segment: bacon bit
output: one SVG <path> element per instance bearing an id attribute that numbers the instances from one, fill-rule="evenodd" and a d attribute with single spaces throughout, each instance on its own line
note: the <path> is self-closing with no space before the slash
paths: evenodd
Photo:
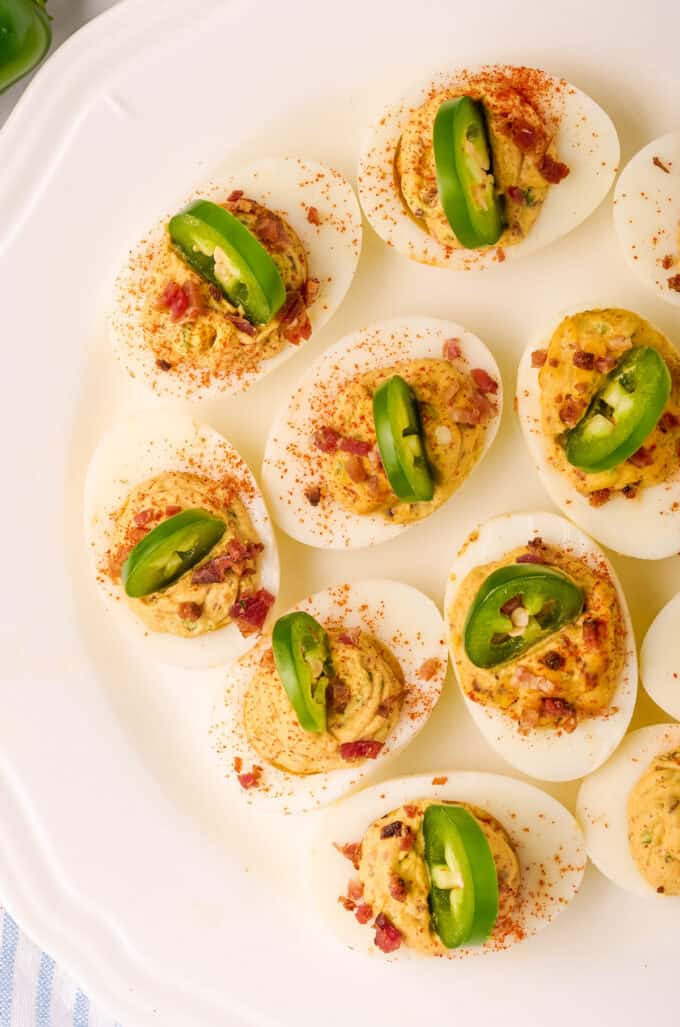
<path id="1" fill-rule="evenodd" d="M 307 219 L 309 223 L 317 226 L 320 225 L 320 217 L 318 209 L 314 206 L 309 206 L 307 212 Z"/>
<path id="2" fill-rule="evenodd" d="M 395 901 L 404 902 L 407 896 L 408 890 L 405 880 L 397 874 L 391 874 L 389 880 L 388 888 L 391 896 Z"/>
<path id="3" fill-rule="evenodd" d="M 314 507 L 319 505 L 321 498 L 321 490 L 319 486 L 311 486 L 306 489 L 304 493 L 305 497 L 310 504 Z"/>
<path id="4" fill-rule="evenodd" d="M 622 491 L 624 498 L 629 499 L 633 499 L 637 496 L 638 492 L 638 484 L 629 484 L 623 487 Z"/>
<path id="5" fill-rule="evenodd" d="M 376 929 L 375 940 L 375 944 L 382 952 L 389 953 L 396 950 L 400 947 L 402 939 L 402 934 L 383 913 L 379 913 L 374 922 L 374 926 Z"/>
<path id="6" fill-rule="evenodd" d="M 432 785 L 437 786 L 446 784 L 448 780 L 448 776 L 441 776 L 432 778 Z"/>
<path id="7" fill-rule="evenodd" d="M 611 490 L 606 488 L 604 489 L 592 491 L 589 496 L 589 504 L 593 507 L 599 507 L 608 502 L 611 497 Z"/>
<path id="8" fill-rule="evenodd" d="M 257 216 L 253 231 L 269 251 L 276 252 L 281 252 L 289 242 L 289 237 L 284 223 L 281 218 L 269 211 L 264 210 Z"/>
<path id="9" fill-rule="evenodd" d="M 375 475 L 371 475 L 367 480 L 365 484 L 366 490 L 371 497 L 376 499 L 380 496 L 382 489 L 380 479 Z"/>
<path id="10" fill-rule="evenodd" d="M 150 521 L 160 518 L 160 512 L 151 508 L 147 508 L 134 515 L 134 521 L 137 527 L 145 527 Z"/>
<path id="11" fill-rule="evenodd" d="M 269 611 L 275 600 L 274 596 L 267 590 L 263 588 L 255 592 L 244 595 L 231 607 L 229 613 L 232 619 L 236 622 L 241 634 L 245 636 L 261 630 Z"/>
<path id="12" fill-rule="evenodd" d="M 192 575 L 192 584 L 211 584 L 224 582 L 227 572 L 241 564 L 252 559 L 264 550 L 263 543 L 248 541 L 244 543 L 237 539 L 232 539 L 228 544 L 226 552 L 202 565 Z"/>
<path id="13" fill-rule="evenodd" d="M 263 771 L 261 766 L 254 765 L 251 772 L 237 775 L 239 783 L 244 790 L 259 787 Z"/>
<path id="14" fill-rule="evenodd" d="M 673 291 L 680 292 L 680 274 L 678 274 L 669 278 L 667 283 L 669 288 Z"/>
<path id="15" fill-rule="evenodd" d="M 395 820 L 383 826 L 380 833 L 380 838 L 384 840 L 394 837 L 401 837 L 404 825 L 402 821 L 398 820 Z"/>
<path id="16" fill-rule="evenodd" d="M 314 278 L 308 278 L 305 282 L 302 288 L 303 299 L 307 307 L 311 306 L 318 296 L 320 289 L 320 283 L 318 279 Z"/>
<path id="17" fill-rule="evenodd" d="M 182 620 L 192 621 L 196 621 L 200 619 L 202 612 L 202 607 L 200 604 L 193 602 L 182 602 L 179 606 L 178 611 L 179 615 Z"/>
<path id="18" fill-rule="evenodd" d="M 571 733 L 575 729 L 577 721 L 574 708 L 565 700 L 558 697 L 544 697 L 542 700 L 542 709 L 544 714 L 549 717 L 554 718 L 560 721 L 560 725 L 567 733 Z"/>
<path id="19" fill-rule="evenodd" d="M 375 759 L 383 747 L 384 743 L 376 740 L 358 740 L 353 742 L 341 743 L 339 750 L 341 758 L 347 761 L 351 761 L 361 759 Z"/>
<path id="20" fill-rule="evenodd" d="M 404 832 L 399 845 L 400 851 L 408 851 L 413 847 L 414 841 L 413 833 L 408 825 L 404 825 Z"/>
<path id="21" fill-rule="evenodd" d="M 347 685 L 336 677 L 329 686 L 328 697 L 328 703 L 332 711 L 339 713 L 343 713 L 349 703 L 351 696 L 351 690 Z"/>
<path id="22" fill-rule="evenodd" d="M 342 905 L 346 911 L 353 912 L 356 908 L 356 903 L 352 899 L 342 895 L 338 897 L 338 903 Z"/>
<path id="23" fill-rule="evenodd" d="M 301 292 L 295 291 L 289 293 L 285 302 L 277 315 L 282 326 L 282 333 L 285 339 L 292 344 L 297 345 L 303 340 L 309 339 L 312 329 Z"/>
<path id="24" fill-rule="evenodd" d="M 363 903 L 357 906 L 355 913 L 355 917 L 358 922 L 363 925 L 369 922 L 373 915 L 372 905 Z"/>
<path id="25" fill-rule="evenodd" d="M 182 287 L 187 298 L 188 304 L 185 313 L 185 318 L 191 318 L 196 316 L 204 311 L 203 299 L 200 285 L 191 278 L 184 282 Z"/>
<path id="26" fill-rule="evenodd" d="M 172 364 L 166 360 L 160 358 L 156 360 L 156 365 L 159 369 L 164 371 L 168 371 L 172 368 Z"/>
<path id="27" fill-rule="evenodd" d="M 454 422 L 469 426 L 474 426 L 486 423 L 496 412 L 496 407 L 480 391 L 475 391 L 468 406 L 453 406 L 451 409 L 451 418 Z"/>
<path id="28" fill-rule="evenodd" d="M 553 683 L 543 676 L 535 674 L 526 667 L 520 664 L 514 671 L 512 677 L 512 682 L 519 687 L 522 687 L 534 692 L 540 692 L 546 694 L 550 694 L 554 689 Z"/>
<path id="29" fill-rule="evenodd" d="M 652 159 L 653 165 L 659 168 L 667 174 L 670 174 L 670 169 L 659 157 L 655 155 Z"/>
<path id="30" fill-rule="evenodd" d="M 627 462 L 631 463 L 634 467 L 642 468 L 653 465 L 654 459 L 654 453 L 655 445 L 648 448 L 644 447 L 641 447 L 629 457 Z"/>
<path id="31" fill-rule="evenodd" d="M 580 413 L 579 406 L 571 397 L 567 397 L 567 398 L 559 410 L 559 415 L 562 422 L 570 426 L 572 426 L 578 422 Z"/>
<path id="32" fill-rule="evenodd" d="M 456 338 L 451 338 L 444 341 L 443 346 L 443 358 L 451 361 L 455 360 L 461 356 L 460 339 Z"/>
<path id="33" fill-rule="evenodd" d="M 234 203 L 241 199 L 245 191 L 236 189 L 231 192 L 227 198 L 227 202 Z"/>
<path id="34" fill-rule="evenodd" d="M 360 630 L 356 628 L 349 631 L 343 632 L 339 637 L 339 641 L 344 644 L 357 647 L 360 635 Z"/>
<path id="35" fill-rule="evenodd" d="M 539 165 L 539 170 L 544 179 L 551 184 L 557 184 L 569 175 L 570 171 L 568 165 L 560 161 L 555 160 L 550 154 L 545 153 Z"/>
<path id="36" fill-rule="evenodd" d="M 522 554 L 514 561 L 519 564 L 521 563 L 538 564 L 544 564 L 545 560 L 536 552 L 527 552 L 529 553 Z"/>
<path id="37" fill-rule="evenodd" d="M 509 136 L 515 144 L 522 152 L 527 153 L 535 149 L 539 141 L 539 133 L 530 123 L 522 119 L 511 122 Z"/>
<path id="38" fill-rule="evenodd" d="M 341 437 L 339 433 L 330 427 L 323 427 L 315 432 L 313 438 L 314 445 L 323 452 L 328 453 L 336 452 Z"/>
<path id="39" fill-rule="evenodd" d="M 420 813 L 420 806 L 413 804 L 404 804 L 404 809 L 408 817 L 417 817 Z"/>
<path id="40" fill-rule="evenodd" d="M 361 842 L 349 843 L 343 844 L 333 843 L 336 850 L 353 864 L 354 868 L 358 870 L 361 858 L 362 846 Z"/>
<path id="41" fill-rule="evenodd" d="M 173 280 L 166 285 L 161 295 L 160 301 L 160 305 L 170 310 L 173 320 L 178 321 L 185 313 L 189 305 L 189 300 L 182 286 Z"/>
<path id="42" fill-rule="evenodd" d="M 591 649 L 597 649 L 602 647 L 606 641 L 607 637 L 607 625 L 605 620 L 598 618 L 584 619 L 583 626 L 583 637 L 586 648 Z"/>
<path id="43" fill-rule="evenodd" d="M 517 609 L 523 606 L 523 595 L 516 595 L 507 600 L 498 610 L 503 614 L 509 617 Z"/>
<path id="44" fill-rule="evenodd" d="M 180 505 L 168 505 L 165 510 L 166 517 L 174 516 L 181 512 L 182 508 Z"/>
<path id="45" fill-rule="evenodd" d="M 356 901 L 363 896 L 364 887 L 363 884 L 359 878 L 356 877 L 349 880 L 347 892 L 349 898 Z"/>
<path id="46" fill-rule="evenodd" d="M 421 665 L 417 673 L 419 678 L 426 681 L 431 680 L 439 670 L 442 662 L 437 658 L 429 658 Z"/>
<path id="47" fill-rule="evenodd" d="M 559 670 L 563 668 L 566 662 L 564 656 L 560 653 L 556 651 L 550 651 L 542 657 L 540 662 L 544 664 L 548 668 L 552 670 Z"/>
<path id="48" fill-rule="evenodd" d="M 347 437 L 341 437 L 337 447 L 342 451 L 361 456 L 367 456 L 373 448 L 373 444 L 360 440 Z"/>
<path id="49" fill-rule="evenodd" d="M 538 723 L 540 716 L 539 710 L 534 707 L 526 707 L 522 709 L 519 719 L 519 727 L 522 732 L 525 732 L 535 727 Z"/>
<path id="50" fill-rule="evenodd" d="M 511 185 L 506 190 L 507 194 L 512 201 L 521 205 L 526 204 L 526 197 L 524 191 L 519 186 Z"/>
<path id="51" fill-rule="evenodd" d="M 482 394 L 495 393 L 498 391 L 498 384 L 485 370 L 478 368 L 470 370 L 470 374 L 475 384 Z"/>
<path id="52" fill-rule="evenodd" d="M 236 330 L 251 337 L 255 336 L 257 332 L 257 328 L 246 319 L 237 315 L 231 314 L 225 314 L 225 319 L 231 323 Z"/>
<path id="53" fill-rule="evenodd" d="M 659 421 L 659 429 L 664 433 L 666 433 L 679 425 L 680 425 L 680 419 L 670 411 L 665 411 Z"/>
<path id="54" fill-rule="evenodd" d="M 352 481 L 357 484 L 363 482 L 367 477 L 367 472 L 360 457 L 355 455 L 350 455 L 344 462 L 345 470 Z"/>
<path id="55" fill-rule="evenodd" d="M 242 769 L 243 765 L 243 759 L 239 756 L 235 756 L 233 762 L 233 766 L 236 773 L 240 773 Z"/>
<path id="56" fill-rule="evenodd" d="M 661 263 L 661 267 L 665 270 L 669 270 L 673 266 L 674 262 L 674 258 L 670 253 L 662 258 Z"/>
<path id="57" fill-rule="evenodd" d="M 594 369 L 601 373 L 608 373 L 616 365 L 617 359 L 616 357 L 609 355 L 595 357 L 594 365 Z"/>
<path id="58" fill-rule="evenodd" d="M 592 370 L 595 362 L 595 355 L 594 353 L 581 350 L 576 350 L 573 355 L 573 363 L 575 367 L 587 370 Z"/>
<path id="59" fill-rule="evenodd" d="M 531 367 L 538 368 L 543 367 L 546 362 L 548 354 L 548 351 L 544 349 L 540 349 L 532 352 L 531 357 Z"/>

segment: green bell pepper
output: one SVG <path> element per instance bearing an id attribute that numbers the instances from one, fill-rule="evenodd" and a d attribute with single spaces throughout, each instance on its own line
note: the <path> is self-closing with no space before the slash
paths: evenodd
<path id="1" fill-rule="evenodd" d="M 671 378 L 667 365 L 657 350 L 649 346 L 637 346 L 626 351 L 595 394 L 581 420 L 564 435 L 565 453 L 570 464 L 591 474 L 611 469 L 622 463 L 636 452 L 656 425 L 668 400 L 671 389 Z"/>
<path id="2" fill-rule="evenodd" d="M 424 856 L 430 879 L 429 903 L 432 926 L 446 948 L 482 944 L 490 936 L 498 915 L 498 883 L 496 866 L 487 838 L 474 816 L 461 806 L 451 805 L 432 805 L 427 807 L 423 818 Z"/>
<path id="3" fill-rule="evenodd" d="M 274 625 L 272 636 L 272 647 L 276 669 L 301 726 L 306 732 L 321 733 L 325 731 L 327 722 L 326 703 L 326 691 L 332 671 L 328 635 L 322 626 L 309 614 L 303 611 L 295 611 L 279 618 Z"/>
<path id="4" fill-rule="evenodd" d="M 222 537 L 226 529 L 226 522 L 200 509 L 189 509 L 164 520 L 152 530 L 133 548 L 122 567 L 122 581 L 127 595 L 136 599 L 161 590 L 169 586 L 206 556 Z"/>
<path id="5" fill-rule="evenodd" d="M 46 0 L 0 0 L 0 93 L 29 72 L 40 62 L 47 52 L 51 43 L 51 19 L 46 9 Z"/>
<path id="6" fill-rule="evenodd" d="M 403 378 L 394 374 L 375 391 L 373 399 L 373 418 L 380 455 L 390 486 L 399 499 L 409 502 L 427 502 L 433 498 L 434 484 L 425 449 L 417 406 L 412 390 Z"/>
<path id="7" fill-rule="evenodd" d="M 495 244 L 503 233 L 504 223 L 501 201 L 496 191 L 491 164 L 491 154 L 482 105 L 466 96 L 441 103 L 433 125 L 433 145 L 436 175 L 441 202 L 448 221 L 459 242 L 465 247 L 473 249 Z"/>
<path id="8" fill-rule="evenodd" d="M 206 200 L 197 200 L 173 217 L 168 224 L 169 235 L 180 257 L 205 279 L 220 288 L 232 304 L 242 308 L 247 318 L 256 325 L 269 323 L 284 303 L 286 296 L 286 289 L 276 264 L 264 246 L 236 217 L 219 205 Z"/>
<path id="9" fill-rule="evenodd" d="M 464 646 L 468 657 L 476 667 L 489 668 L 515 659 L 546 637 L 577 618 L 583 610 L 584 591 L 567 575 L 555 568 L 544 565 L 526 563 L 502 567 L 491 573 L 482 584 L 468 612 L 463 631 Z"/>

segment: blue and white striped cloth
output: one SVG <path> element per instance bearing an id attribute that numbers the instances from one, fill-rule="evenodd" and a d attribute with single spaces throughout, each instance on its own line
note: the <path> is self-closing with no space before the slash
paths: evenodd
<path id="1" fill-rule="evenodd" d="M 54 960 L 40 949 L 20 931 L 12 917 L 0 908 L 2 931 L 0 947 L 0 1027 L 119 1027 L 114 1020 L 100 1013 L 71 979 L 56 966 Z"/>

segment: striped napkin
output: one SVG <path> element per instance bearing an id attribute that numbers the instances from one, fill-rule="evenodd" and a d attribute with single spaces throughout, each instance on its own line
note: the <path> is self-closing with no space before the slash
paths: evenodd
<path id="1" fill-rule="evenodd" d="M 0 908 L 0 919 L 2 926 L 0 949 L 0 1027 L 119 1027 L 113 1019 L 102 1014 L 91 1004 L 89 999 L 56 964 L 50 956 L 42 952 L 19 929 L 11 916 Z"/>

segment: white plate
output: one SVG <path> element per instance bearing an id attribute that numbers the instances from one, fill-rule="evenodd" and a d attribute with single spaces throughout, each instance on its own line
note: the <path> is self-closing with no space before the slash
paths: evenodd
<path id="1" fill-rule="evenodd" d="M 547 1021 L 554 1027 L 667 1017 L 678 927 L 588 872 L 578 898 L 548 932 L 497 958 L 450 966 L 444 998 L 437 968 L 368 969 L 317 930 L 295 862 L 312 826 L 305 818 L 261 818 L 231 802 L 214 774 L 206 741 L 211 705 L 223 690 L 221 673 L 161 670 L 109 636 L 79 537 L 84 471 L 98 438 L 126 411 L 155 403 L 131 389 L 110 352 L 103 318 L 127 242 L 204 176 L 269 155 L 303 154 L 353 176 L 361 140 L 372 115 L 427 69 L 451 61 L 510 60 L 541 65 L 578 83 L 610 112 L 620 131 L 625 159 L 647 140 L 668 131 L 677 115 L 677 0 L 659 0 L 647 18 L 631 0 L 541 9 L 492 0 L 480 7 L 434 0 L 415 17 L 407 0 L 347 0 L 341 5 L 210 0 L 182 0 L 126 0 L 74 37 L 38 74 L 0 136 L 0 238 L 3 362 L 2 440 L 4 557 L 2 714 L 0 718 L 0 896 L 25 929 L 127 1027 L 233 1027 L 244 1024 L 310 1027 L 320 1022 L 361 1027 L 385 1023 L 385 995 L 403 1023 L 440 1018 L 443 1000 L 453 1002 L 456 1018 L 481 1017 L 492 1027 Z M 204 404 L 189 411 L 224 432 L 251 466 L 259 467 L 272 412 L 323 348 L 362 324 L 414 311 L 458 321 L 490 344 L 509 388 L 529 329 L 596 291 L 649 317 L 671 336 L 673 313 L 630 275 L 619 253 L 605 205 L 561 243 L 491 274 L 454 275 L 401 259 L 367 231 L 357 279 L 330 327 L 248 394 Z M 546 500 L 509 409 L 493 448 L 449 509 L 382 547 L 350 554 L 318 552 L 281 537 L 282 608 L 330 584 L 361 577 L 399 578 L 438 598 L 451 558 L 473 525 L 507 509 L 545 507 Z M 448 766 L 508 772 L 467 718 L 457 691 L 449 682 L 428 727 L 389 767 L 390 776 Z M 680 589 L 678 560 L 647 566 L 618 558 L 613 561 L 628 595 L 639 639 L 654 614 Z M 549 790 L 573 808 L 572 785 Z M 637 725 L 654 713 L 643 701 Z"/>

